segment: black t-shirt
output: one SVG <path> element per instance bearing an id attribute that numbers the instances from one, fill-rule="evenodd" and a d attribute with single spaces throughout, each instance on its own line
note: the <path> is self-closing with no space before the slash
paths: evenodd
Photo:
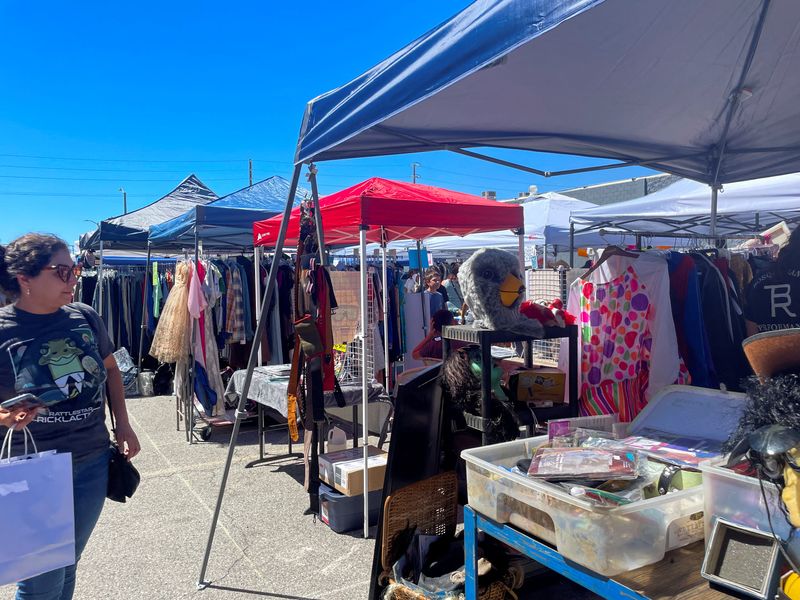
<path id="1" fill-rule="evenodd" d="M 12 305 L 0 308 L 0 399 L 6 400 L 23 393 L 33 393 L 49 407 L 49 415 L 41 415 L 28 426 L 40 451 L 53 450 L 72 453 L 75 462 L 89 458 L 108 448 L 109 436 L 105 423 L 105 387 L 107 375 L 102 361 L 114 351 L 107 332 L 99 316 L 90 306 L 75 303 L 64 306 L 54 313 L 42 315 L 25 312 Z M 13 456 L 23 453 L 23 434 L 14 433 Z M 0 427 L 0 437 L 5 435 L 6 429 Z"/>
<path id="2" fill-rule="evenodd" d="M 758 326 L 758 331 L 763 332 L 800 327 L 800 270 L 791 270 L 785 273 L 776 268 L 772 268 L 761 273 L 749 285 L 746 297 L 745 318 Z"/>

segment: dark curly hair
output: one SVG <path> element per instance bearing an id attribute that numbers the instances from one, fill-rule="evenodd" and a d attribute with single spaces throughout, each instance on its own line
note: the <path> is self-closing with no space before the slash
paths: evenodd
<path id="1" fill-rule="evenodd" d="M 779 424 L 800 430 L 800 377 L 797 373 L 779 374 L 762 382 L 756 377 L 749 378 L 746 383 L 746 389 L 748 400 L 737 428 L 723 446 L 723 451 L 731 451 L 739 441 L 758 429 L 766 425 Z"/>
<path id="2" fill-rule="evenodd" d="M 18 275 L 25 275 L 31 277 L 37 277 L 43 269 L 49 265 L 54 254 L 62 250 L 70 251 L 65 241 L 54 235 L 34 233 L 28 233 L 14 240 L 5 246 L 0 246 L 0 288 L 8 295 L 15 298 L 19 296 L 21 291 L 17 278 Z"/>

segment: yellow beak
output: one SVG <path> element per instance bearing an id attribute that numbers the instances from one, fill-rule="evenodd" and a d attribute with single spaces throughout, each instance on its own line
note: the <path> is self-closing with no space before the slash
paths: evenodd
<path id="1" fill-rule="evenodd" d="M 500 298 L 503 305 L 510 308 L 519 298 L 523 296 L 525 289 L 522 281 L 517 277 L 509 273 L 500 286 Z"/>

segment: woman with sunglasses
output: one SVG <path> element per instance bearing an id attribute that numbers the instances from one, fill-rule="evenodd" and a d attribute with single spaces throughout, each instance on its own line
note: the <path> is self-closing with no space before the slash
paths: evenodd
<path id="1" fill-rule="evenodd" d="M 65 242 L 54 236 L 30 233 L 0 247 L 0 288 L 14 300 L 13 304 L 0 308 L 0 402 L 25 393 L 33 394 L 40 406 L 0 410 L 0 438 L 11 428 L 28 427 L 40 451 L 55 450 L 72 454 L 76 552 L 76 563 L 100 515 L 107 491 L 109 460 L 109 434 L 105 424 L 105 399 L 108 394 L 116 421 L 115 441 L 129 460 L 140 451 L 139 442 L 129 423 L 121 375 L 112 354 L 113 348 L 104 324 L 97 313 L 88 306 L 73 302 L 73 293 L 80 271 L 80 265 L 74 265 Z M 76 564 L 19 582 L 15 599 L 66 600 L 72 599 L 75 585 Z M 13 434 L 12 456 L 18 456 L 24 453 L 23 434 Z"/>

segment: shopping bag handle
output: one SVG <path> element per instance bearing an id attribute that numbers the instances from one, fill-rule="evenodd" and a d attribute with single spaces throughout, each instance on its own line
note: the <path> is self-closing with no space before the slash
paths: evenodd
<path id="1" fill-rule="evenodd" d="M 11 460 L 12 438 L 16 428 L 16 424 L 8 429 L 4 439 L 2 447 L 0 449 L 0 460 L 3 459 L 4 454 L 7 454 L 6 460 Z M 34 450 L 34 453 L 38 454 L 38 449 L 32 434 L 27 426 L 22 428 L 24 443 L 24 456 L 28 456 L 29 452 L 28 444 L 29 438 Z"/>

